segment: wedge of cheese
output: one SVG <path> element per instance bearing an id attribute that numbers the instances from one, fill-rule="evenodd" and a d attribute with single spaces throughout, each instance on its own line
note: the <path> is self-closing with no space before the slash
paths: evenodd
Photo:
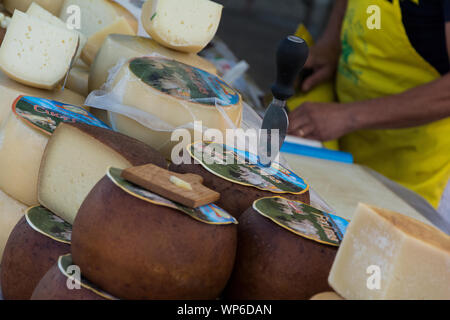
<path id="1" fill-rule="evenodd" d="M 79 38 L 71 31 L 60 28 L 16 10 L 13 16 L 2 44 L 0 48 L 0 68 L 11 78 L 23 84 L 39 88 L 48 89 L 53 89 L 61 82 L 69 69 L 70 65 L 76 54 L 79 43 Z"/>
<path id="2" fill-rule="evenodd" d="M 79 124 L 68 124 L 64 123 L 59 125 L 53 134 L 48 144 L 43 157 L 39 175 L 38 190 L 40 203 L 68 222 L 73 223 L 79 208 L 87 195 L 95 185 L 106 173 L 107 167 L 112 166 L 119 168 L 123 168 L 151 163 L 167 168 L 167 163 L 155 150 L 136 140 L 110 130 Z"/>
<path id="3" fill-rule="evenodd" d="M 12 105 L 19 95 L 25 95 L 45 98 L 76 105 L 82 105 L 84 101 L 84 97 L 67 89 L 63 91 L 59 90 L 47 91 L 49 90 L 42 90 L 26 86 L 9 79 L 4 73 L 0 71 L 0 126 L 10 116 Z"/>
<path id="4" fill-rule="evenodd" d="M 227 128 L 240 127 L 242 116 L 242 103 L 240 95 L 218 77 L 196 68 L 176 61 L 163 58 L 143 57 L 129 60 L 116 75 L 112 81 L 112 89 L 122 104 L 140 109 L 157 119 L 152 129 L 144 126 L 130 118 L 119 114 L 112 114 L 111 119 L 114 128 L 123 133 L 146 143 L 170 158 L 173 146 L 179 142 L 171 141 L 172 129 L 191 124 L 195 121 L 201 121 L 203 127 L 220 130 L 224 135 Z M 161 130 L 155 126 L 163 123 L 169 126 L 167 130 Z M 120 88 L 115 87 L 120 82 Z"/>
<path id="5" fill-rule="evenodd" d="M 110 69 L 116 65 L 120 59 L 130 59 L 136 57 L 147 55 L 158 55 L 191 65 L 213 74 L 218 73 L 213 64 L 207 60 L 195 54 L 182 53 L 162 46 L 152 39 L 142 37 L 116 34 L 110 34 L 103 43 L 92 65 L 89 80 L 89 91 L 98 90 L 107 80 Z"/>
<path id="6" fill-rule="evenodd" d="M 223 6 L 214 2 L 207 0 L 148 0 L 144 5 L 142 9 L 142 22 L 145 29 L 152 38 L 164 46 L 180 51 L 187 52 L 196 53 L 202 50 L 214 37 L 217 31 L 221 18 L 222 10 Z"/>
<path id="7" fill-rule="evenodd" d="M 73 32 L 77 36 L 79 36 L 80 42 L 77 53 L 77 58 L 80 56 L 82 51 L 85 46 L 87 41 L 87 37 L 79 31 L 75 30 L 71 30 L 67 28 L 67 24 L 47 10 L 37 4 L 37 3 L 33 2 L 29 7 L 25 14 L 47 22 L 48 23 L 61 28 Z"/>
<path id="8" fill-rule="evenodd" d="M 3 2 L 6 9 L 12 14 L 16 9 L 23 12 L 27 11 L 29 7 L 33 2 L 41 6 L 54 15 L 59 15 L 62 5 L 64 0 L 4 0 Z"/>
<path id="9" fill-rule="evenodd" d="M 115 21 L 111 24 L 89 37 L 88 41 L 82 52 L 81 58 L 87 65 L 91 65 L 94 60 L 104 41 L 107 36 L 111 34 L 137 35 L 136 33 L 124 17 L 120 17 Z"/>
<path id="10" fill-rule="evenodd" d="M 346 232 L 344 239 L 340 246 L 329 276 L 329 283 L 338 294 L 347 299 L 386 299 L 390 300 L 405 299 L 421 300 L 426 299 L 446 300 L 450 299 L 450 237 L 439 230 L 409 217 L 394 212 L 360 204 Z"/>
<path id="11" fill-rule="evenodd" d="M 69 75 L 66 85 L 67 88 L 81 95 L 86 97 L 89 93 L 88 87 L 89 73 L 89 69 L 87 68 L 77 67 L 73 67 L 70 72 Z"/>
<path id="12" fill-rule="evenodd" d="M 27 206 L 12 198 L 0 190 L 0 265 L 2 258 L 4 249 L 8 240 L 9 236 L 16 225 L 26 212 Z"/>
<path id="13" fill-rule="evenodd" d="M 84 34 L 89 37 L 114 23 L 119 17 L 124 17 L 136 35 L 138 28 L 138 23 L 135 17 L 125 8 L 113 1 L 103 0 L 65 0 L 61 10 L 60 18 L 66 23 L 71 16 L 71 14 L 67 9 L 73 5 L 80 7 L 81 17 L 80 31 Z"/>
<path id="14" fill-rule="evenodd" d="M 322 293 L 317 294 L 310 298 L 310 300 L 345 300 L 334 292 L 324 292 Z"/>

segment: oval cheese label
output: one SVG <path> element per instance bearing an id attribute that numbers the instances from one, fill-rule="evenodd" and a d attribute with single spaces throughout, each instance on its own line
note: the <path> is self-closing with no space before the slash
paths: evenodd
<path id="1" fill-rule="evenodd" d="M 78 269 L 80 272 L 80 274 L 76 274 L 77 266 L 76 267 L 73 263 L 71 254 L 67 254 L 59 257 L 58 262 L 58 267 L 62 274 L 71 280 L 71 282 L 80 286 L 96 294 L 105 299 L 110 300 L 118 300 L 118 299 L 107 293 L 98 288 L 98 287 L 82 276 L 82 271 Z"/>
<path id="2" fill-rule="evenodd" d="M 273 162 L 270 167 L 265 167 L 258 162 L 258 157 L 250 152 L 239 150 L 235 148 L 220 144 L 205 141 L 201 141 L 189 145 L 187 149 L 192 158 L 202 165 L 208 171 L 224 179 L 237 184 L 254 187 L 261 190 L 282 194 L 282 193 L 299 194 L 306 193 L 309 189 L 309 185 L 300 177 L 290 170 L 277 163 Z"/>
<path id="3" fill-rule="evenodd" d="M 240 97 L 237 92 L 217 76 L 197 68 L 176 61 L 163 58 L 147 57 L 134 58 L 129 63 L 129 68 L 134 75 L 146 84 L 159 91 L 169 95 L 175 98 L 208 106 L 214 106 L 218 105 L 223 107 L 235 105 L 240 102 Z"/>
<path id="4" fill-rule="evenodd" d="M 253 209 L 265 217 L 270 219 L 277 224 L 290 231 L 305 238 L 329 245 L 335 246 L 339 246 L 345 233 L 349 222 L 344 219 L 317 209 L 306 204 L 298 201 L 289 200 L 281 197 L 269 197 L 256 200 L 253 205 Z"/>
<path id="5" fill-rule="evenodd" d="M 121 177 L 122 170 L 111 167 L 107 171 L 107 175 L 114 184 L 129 194 L 135 197 L 153 204 L 164 206 L 180 211 L 188 215 L 194 219 L 209 224 L 222 225 L 237 224 L 237 220 L 224 210 L 213 204 L 203 206 L 193 209 L 160 196 L 145 189 L 126 180 Z"/>
<path id="6" fill-rule="evenodd" d="M 110 127 L 81 107 L 67 104 L 47 99 L 28 96 L 19 96 L 13 104 L 12 109 L 15 114 L 31 126 L 47 134 L 51 135 L 61 122 L 76 123 L 82 123 L 108 129 Z"/>
<path id="7" fill-rule="evenodd" d="M 55 215 L 50 211 L 44 207 L 40 206 L 36 206 L 28 209 L 25 216 L 28 223 L 31 228 L 40 233 L 56 241 L 68 244 L 71 244 L 72 225 Z"/>

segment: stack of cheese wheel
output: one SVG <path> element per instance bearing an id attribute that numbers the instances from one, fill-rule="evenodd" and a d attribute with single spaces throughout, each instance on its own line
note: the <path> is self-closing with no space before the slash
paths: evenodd
<path id="1" fill-rule="evenodd" d="M 120 299 L 217 299 L 224 289 L 231 274 L 234 263 L 237 235 L 235 224 L 221 225 L 208 224 L 197 220 L 178 210 L 145 201 L 122 190 L 106 175 L 89 193 L 79 211 L 73 226 L 72 248 L 73 262 L 81 268 L 84 276 L 104 290 Z"/>

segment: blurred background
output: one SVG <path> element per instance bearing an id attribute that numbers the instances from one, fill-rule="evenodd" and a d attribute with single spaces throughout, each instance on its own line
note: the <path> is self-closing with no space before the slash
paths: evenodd
<path id="1" fill-rule="evenodd" d="M 248 73 L 264 93 L 268 92 L 276 74 L 275 63 L 275 55 L 278 43 L 287 35 L 294 34 L 299 24 L 303 23 L 315 39 L 320 36 L 326 25 L 333 1 L 329 0 L 213 0 L 224 5 L 222 21 L 217 34 L 226 44 L 239 60 L 245 60 L 250 66 Z"/>

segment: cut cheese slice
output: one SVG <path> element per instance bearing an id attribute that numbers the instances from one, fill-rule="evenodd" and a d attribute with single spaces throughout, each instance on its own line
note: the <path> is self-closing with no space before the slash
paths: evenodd
<path id="1" fill-rule="evenodd" d="M 100 179 L 105 175 L 108 165 L 123 169 L 128 167 L 152 163 L 167 168 L 167 162 L 151 148 L 140 142 L 110 130 L 79 124 L 62 124 L 58 125 L 48 144 L 43 157 L 39 175 L 38 190 L 40 203 L 68 222 L 73 223 L 77 213 L 86 196 Z"/>
<path id="2" fill-rule="evenodd" d="M 336 292 L 325 292 L 317 294 L 310 298 L 310 300 L 344 300 L 344 299 L 335 293 Z"/>
<path id="3" fill-rule="evenodd" d="M 110 34 L 105 40 L 92 65 L 89 80 L 89 91 L 98 90 L 107 80 L 109 72 L 122 58 L 129 59 L 146 55 L 158 55 L 190 65 L 214 74 L 218 73 L 213 64 L 198 55 L 179 52 L 162 46 L 152 39 L 142 37 L 116 34 Z"/>
<path id="4" fill-rule="evenodd" d="M 72 32 L 77 36 L 79 36 L 80 42 L 79 46 L 76 59 L 80 56 L 82 51 L 85 46 L 87 41 L 87 37 L 80 32 L 73 30 L 68 29 L 66 23 L 54 15 L 37 4 L 37 3 L 33 2 L 25 13 L 30 16 L 44 21 L 50 24 Z"/>
<path id="5" fill-rule="evenodd" d="M 41 6 L 54 15 L 59 15 L 62 5 L 64 0 L 4 0 L 3 2 L 6 9 L 11 13 L 13 13 L 15 9 L 25 12 L 30 6 L 33 2 Z"/>
<path id="6" fill-rule="evenodd" d="M 411 218 L 394 212 L 360 204 L 347 230 L 338 252 L 329 276 L 329 283 L 337 293 L 347 299 L 412 299 L 416 300 L 431 299 L 450 299 L 450 237 L 437 229 Z"/>
<path id="7" fill-rule="evenodd" d="M 2 259 L 3 253 L 9 236 L 16 225 L 26 212 L 27 207 L 23 204 L 16 200 L 10 197 L 2 191 L 0 189 L 0 265 Z"/>
<path id="8" fill-rule="evenodd" d="M 136 35 L 136 33 L 128 23 L 124 17 L 121 17 L 108 26 L 90 36 L 81 56 L 82 60 L 88 65 L 92 64 L 106 37 L 111 34 L 115 34 Z"/>
<path id="9" fill-rule="evenodd" d="M 153 39 L 165 46 L 179 51 L 196 53 L 202 50 L 214 37 L 216 33 L 220 22 L 223 6 L 214 2 L 207 0 L 148 0 L 144 5 L 142 9 L 142 20 L 144 28 Z"/>
<path id="10" fill-rule="evenodd" d="M 86 97 L 89 93 L 88 87 L 89 73 L 89 69 L 84 68 L 80 67 L 73 67 L 70 72 L 69 75 L 66 85 L 67 88 L 74 91 L 75 92 Z"/>
<path id="11" fill-rule="evenodd" d="M 0 126 L 8 118 L 11 111 L 12 105 L 19 95 L 25 95 L 45 98 L 76 105 L 82 105 L 84 102 L 84 97 L 67 89 L 63 91 L 59 90 L 50 91 L 33 88 L 20 84 L 8 78 L 4 73 L 0 71 Z"/>
<path id="12" fill-rule="evenodd" d="M 57 27 L 46 22 L 29 16 L 22 12 L 16 10 L 14 14 L 0 49 L 0 68 L 10 77 L 18 82 L 38 88 L 49 89 L 55 88 L 65 76 L 76 53 L 79 43 L 79 38 L 73 32 Z"/>
<path id="13" fill-rule="evenodd" d="M 136 35 L 138 28 L 138 23 L 135 17 L 130 12 L 120 5 L 112 1 L 104 0 L 65 0 L 61 10 L 60 18 L 65 22 L 71 17 L 71 13 L 67 9 L 73 5 L 80 7 L 81 16 L 80 31 L 84 34 L 89 37 L 112 24 L 121 17 L 124 17 Z"/>
<path id="14" fill-rule="evenodd" d="M 155 125 L 164 123 L 173 128 L 195 123 L 193 121 L 201 121 L 203 127 L 217 129 L 224 134 L 227 128 L 240 127 L 242 116 L 242 105 L 240 95 L 219 78 L 204 71 L 173 60 L 149 57 L 142 57 L 133 59 L 124 64 L 112 81 L 112 89 L 120 82 L 120 89 L 113 92 L 121 98 L 121 103 L 141 110 L 157 118 Z M 171 141 L 172 129 L 163 130 L 159 128 L 150 129 L 123 115 L 116 114 L 111 117 L 112 124 L 118 131 L 135 138 L 148 144 L 164 154 L 169 159 L 171 155 L 172 147 L 179 142 Z"/>

